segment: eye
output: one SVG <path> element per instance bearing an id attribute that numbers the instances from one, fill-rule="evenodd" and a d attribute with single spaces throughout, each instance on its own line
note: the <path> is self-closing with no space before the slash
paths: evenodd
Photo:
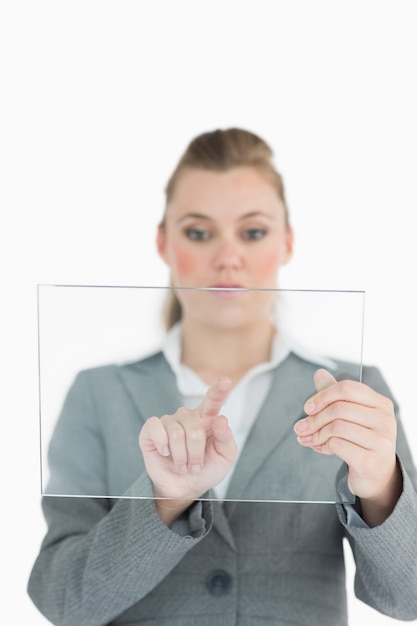
<path id="1" fill-rule="evenodd" d="M 243 230 L 242 237 L 243 239 L 252 241 L 253 240 L 259 240 L 263 238 L 267 233 L 266 229 L 258 228 L 251 228 L 244 231 Z"/>
<path id="2" fill-rule="evenodd" d="M 207 230 L 196 228 L 188 228 L 185 230 L 185 234 L 187 238 L 193 241 L 205 241 L 209 240 L 210 236 L 210 234 Z"/>

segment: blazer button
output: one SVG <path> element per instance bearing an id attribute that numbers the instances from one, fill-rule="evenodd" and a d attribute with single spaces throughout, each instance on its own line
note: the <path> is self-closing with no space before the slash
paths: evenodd
<path id="1" fill-rule="evenodd" d="M 207 586 L 211 594 L 218 596 L 227 594 L 229 592 L 232 582 L 232 578 L 226 571 L 222 570 L 217 570 L 212 572 L 209 576 L 207 580 Z"/>

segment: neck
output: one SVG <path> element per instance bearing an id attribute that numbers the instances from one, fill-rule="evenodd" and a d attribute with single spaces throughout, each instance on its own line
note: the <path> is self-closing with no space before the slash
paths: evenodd
<path id="1" fill-rule="evenodd" d="M 221 330 L 211 327 L 203 327 L 199 324 L 184 320 L 182 331 L 182 362 L 193 370 L 206 382 L 210 384 L 217 378 L 221 376 L 228 376 L 235 385 L 252 367 L 270 359 L 271 347 L 272 340 L 275 332 L 275 328 L 269 318 L 255 324 L 236 329 L 227 329 Z"/>

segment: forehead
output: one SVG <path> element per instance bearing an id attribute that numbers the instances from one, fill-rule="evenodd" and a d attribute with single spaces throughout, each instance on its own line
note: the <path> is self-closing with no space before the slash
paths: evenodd
<path id="1" fill-rule="evenodd" d="M 284 208 L 283 204 L 276 190 L 264 174 L 253 167 L 237 167 L 223 172 L 216 172 L 200 169 L 189 169 L 182 172 L 177 182 L 173 197 L 168 206 L 172 211 L 201 211 L 209 214 L 214 211 L 225 209 L 246 210 L 251 211 L 264 209 L 275 210 L 279 207 Z"/>

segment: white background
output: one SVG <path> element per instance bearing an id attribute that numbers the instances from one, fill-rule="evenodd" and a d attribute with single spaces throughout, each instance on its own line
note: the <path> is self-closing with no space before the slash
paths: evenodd
<path id="1" fill-rule="evenodd" d="M 284 178 L 296 238 L 295 257 L 281 277 L 282 288 L 366 289 L 365 361 L 379 366 L 401 404 L 405 426 L 415 457 L 417 453 L 413 357 L 417 349 L 415 281 L 417 255 L 415 245 L 417 121 L 416 60 L 416 5 L 414 1 L 238 0 L 67 1 L 7 0 L 0 5 L 1 243 L 1 386 L 2 390 L 1 451 L 2 498 L 1 567 L 8 583 L 3 587 L 2 612 L 10 624 L 46 624 L 25 594 L 26 581 L 45 529 L 40 510 L 36 319 L 36 283 L 166 284 L 167 272 L 154 251 L 154 230 L 163 208 L 163 185 L 187 142 L 200 131 L 235 125 L 257 132 L 271 143 Z M 350 563 L 349 584 L 351 623 L 386 624 L 394 623 L 353 599 Z"/>

